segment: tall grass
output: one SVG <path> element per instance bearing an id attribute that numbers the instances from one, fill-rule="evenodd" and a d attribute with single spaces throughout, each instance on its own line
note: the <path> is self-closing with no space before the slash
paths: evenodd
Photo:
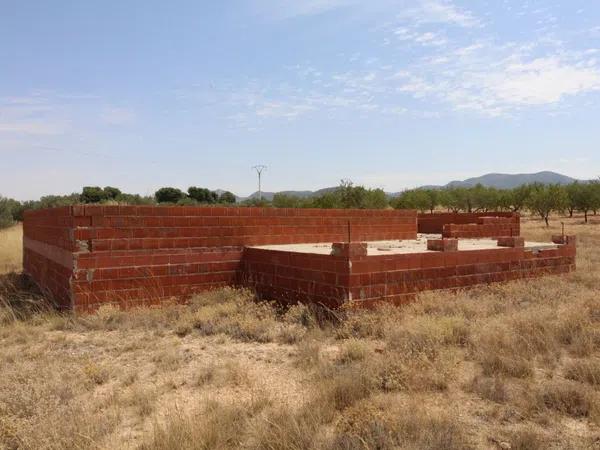
<path id="1" fill-rule="evenodd" d="M 21 270 L 22 264 L 22 225 L 17 225 L 6 229 L 0 229 L 0 275 L 12 272 L 17 272 Z"/>

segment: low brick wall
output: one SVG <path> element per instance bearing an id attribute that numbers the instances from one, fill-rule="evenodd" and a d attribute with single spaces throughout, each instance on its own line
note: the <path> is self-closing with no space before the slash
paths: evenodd
<path id="1" fill-rule="evenodd" d="M 418 214 L 418 232 L 430 234 L 442 234 L 445 225 L 452 224 L 458 225 L 475 224 L 483 224 L 490 225 L 496 222 L 508 219 L 512 225 L 514 236 L 520 235 L 520 217 L 518 213 L 506 212 L 487 212 L 485 213 L 422 213 Z"/>
<path id="2" fill-rule="evenodd" d="M 501 247 L 483 250 L 426 252 L 420 253 L 370 256 L 354 256 L 347 258 L 327 255 L 305 254 L 275 250 L 251 249 L 251 261 L 243 265 L 245 284 L 254 287 L 260 297 L 278 299 L 285 302 L 316 302 L 335 307 L 348 303 L 360 307 L 368 307 L 381 301 L 398 304 L 413 300 L 418 292 L 429 290 L 451 290 L 471 287 L 476 285 L 508 281 L 525 278 L 567 273 L 575 269 L 576 246 L 573 239 L 571 244 L 564 244 L 555 249 L 535 250 Z"/>
<path id="3" fill-rule="evenodd" d="M 129 306 L 158 303 L 165 298 L 187 296 L 199 291 L 238 283 L 245 246 L 254 245 L 346 241 L 350 232 L 351 240 L 415 239 L 417 231 L 416 212 L 411 210 L 349 210 L 200 207 L 104 206 L 88 205 L 26 212 L 24 222 L 24 271 L 63 308 L 78 310 L 93 309 L 107 301 Z"/>
<path id="4" fill-rule="evenodd" d="M 24 242 L 23 262 L 24 272 L 29 274 L 47 296 L 55 301 L 60 308 L 66 309 L 71 307 L 71 292 L 70 279 L 73 273 L 74 263 L 73 252 L 76 250 L 72 231 L 76 225 L 76 221 L 72 213 L 72 208 L 66 207 L 24 213 L 26 217 L 23 224 Z"/>
<path id="5" fill-rule="evenodd" d="M 504 219 L 504 221 L 500 221 L 493 223 L 465 224 L 447 224 L 443 226 L 442 236 L 446 238 L 493 238 L 504 237 L 519 236 L 519 228 L 514 225 L 514 223 L 509 221 L 509 219 Z"/>
<path id="6" fill-rule="evenodd" d="M 302 253 L 251 248 L 246 248 L 242 268 L 241 283 L 254 289 L 258 297 L 264 299 L 276 299 L 285 303 L 319 303 L 331 307 L 336 307 L 342 304 L 348 296 L 348 281 L 349 277 L 347 257 L 341 256 Z"/>
<path id="7" fill-rule="evenodd" d="M 416 293 L 427 290 L 439 290 L 467 288 L 475 285 L 548 275 L 567 273 L 575 269 L 576 246 L 572 245 L 563 245 L 556 249 L 534 250 L 501 247 L 489 250 L 480 250 L 440 252 L 383 256 L 367 256 L 353 259 L 350 274 L 350 289 L 351 299 L 359 305 L 369 306 L 375 302 L 385 301 L 397 304 L 412 300 Z"/>

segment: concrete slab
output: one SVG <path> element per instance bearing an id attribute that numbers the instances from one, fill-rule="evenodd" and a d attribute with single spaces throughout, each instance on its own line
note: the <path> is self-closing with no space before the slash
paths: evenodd
<path id="1" fill-rule="evenodd" d="M 440 239 L 442 235 L 436 234 L 418 234 L 417 239 L 413 240 L 396 240 L 368 241 L 367 255 L 372 256 L 390 254 L 405 254 L 433 252 L 427 249 L 427 239 Z M 305 244 L 294 244 L 274 245 L 252 246 L 253 248 L 280 251 L 315 254 L 331 254 L 331 243 L 307 243 Z M 497 240 L 486 238 L 477 239 L 461 238 L 458 241 L 458 250 L 463 251 L 492 249 L 498 249 Z M 535 250 L 553 248 L 558 248 L 558 245 L 551 243 L 544 243 L 529 241 L 525 241 L 525 248 Z"/>

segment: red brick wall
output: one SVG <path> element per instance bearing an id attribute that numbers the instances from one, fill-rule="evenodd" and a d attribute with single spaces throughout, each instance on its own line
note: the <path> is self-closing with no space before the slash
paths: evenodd
<path id="1" fill-rule="evenodd" d="M 415 211 L 326 210 L 298 209 L 169 207 L 77 206 L 66 208 L 26 212 L 24 227 L 24 269 L 63 308 L 88 311 L 108 301 L 128 305 L 158 303 L 167 297 L 184 297 L 198 291 L 238 283 L 253 287 L 259 296 L 292 302 L 313 301 L 335 306 L 350 300 L 365 305 L 382 300 L 401 302 L 414 297 L 415 292 L 427 289 L 449 289 L 550 273 L 564 273 L 574 268 L 575 244 L 573 238 L 557 249 L 532 252 L 517 248 L 454 252 L 428 252 L 420 254 L 348 257 L 276 251 L 243 247 L 248 245 L 346 241 L 350 220 L 352 241 L 415 238 L 417 229 Z M 455 216 L 451 220 L 474 220 L 482 226 L 499 226 L 503 220 L 481 219 L 483 215 Z M 437 227 L 449 218 L 435 217 L 420 222 L 420 226 Z M 511 216 L 513 221 L 518 225 L 518 216 Z"/>
<path id="2" fill-rule="evenodd" d="M 486 250 L 434 252 L 372 256 L 355 256 L 350 258 L 259 249 L 247 249 L 243 265 L 243 283 L 255 288 L 260 297 L 290 302 L 318 302 L 334 307 L 350 301 L 356 306 L 369 306 L 382 301 L 398 304 L 413 300 L 418 292 L 427 290 L 460 289 L 482 284 L 507 281 L 536 276 L 567 273 L 575 268 L 575 243 L 552 249 L 536 251 L 502 247 Z"/>
<path id="3" fill-rule="evenodd" d="M 489 212 L 485 213 L 432 213 L 434 214 L 422 213 L 418 214 L 418 233 L 442 234 L 444 225 L 451 224 L 479 224 L 481 218 L 510 218 L 518 236 L 520 232 L 520 217 L 517 213 L 507 212 Z"/>
<path id="4" fill-rule="evenodd" d="M 447 224 L 443 226 L 442 236 L 446 238 L 494 238 L 512 236 L 519 236 L 519 227 L 512 222 L 498 222 L 496 223 L 474 224 Z"/>
<path id="5" fill-rule="evenodd" d="M 522 248 L 502 248 L 487 250 L 459 251 L 455 252 L 434 252 L 410 254 L 360 257 L 352 260 L 352 266 L 350 276 L 350 291 L 353 300 L 366 306 L 379 301 L 401 303 L 413 299 L 416 293 L 425 290 L 454 289 L 495 282 L 499 282 L 544 275 L 566 273 L 575 269 L 575 244 L 567 244 L 555 249 L 548 249 L 537 251 L 526 250 Z"/>
<path id="6" fill-rule="evenodd" d="M 63 310 L 72 308 L 70 278 L 72 274 L 72 266 L 67 266 L 58 262 L 53 258 L 46 256 L 41 252 L 25 247 L 23 259 L 24 267 L 24 271 L 34 279 L 44 294 L 55 303 L 58 308 Z"/>
<path id="7" fill-rule="evenodd" d="M 347 297 L 348 287 L 348 259 L 341 256 L 302 253 L 251 248 L 246 248 L 244 256 L 240 284 L 253 288 L 259 298 L 270 299 L 277 299 L 285 303 L 310 302 L 323 304 L 329 307 L 336 307 L 341 305 Z"/>
<path id="8" fill-rule="evenodd" d="M 197 291 L 236 283 L 244 246 L 249 245 L 344 241 L 348 235 L 348 221 L 352 240 L 408 239 L 416 237 L 416 212 L 403 210 L 349 210 L 195 207 L 110 206 L 87 205 L 50 210 L 32 211 L 25 215 L 26 270 L 43 289 L 60 284 L 61 288 L 51 289 L 52 295 L 63 297 L 64 286 L 70 286 L 70 299 L 75 309 L 89 309 L 105 302 L 118 302 L 122 304 L 156 303 L 166 297 L 187 295 Z M 57 261 L 69 270 L 69 274 L 57 271 L 55 276 L 62 278 L 60 283 L 49 282 L 44 268 Z"/>
<path id="9" fill-rule="evenodd" d="M 26 211 L 23 227 L 24 232 L 23 245 L 23 262 L 24 272 L 29 274 L 36 282 L 45 294 L 54 301 L 59 308 L 68 309 L 72 307 L 71 300 L 70 277 L 73 271 L 73 251 L 75 247 L 73 236 L 74 219 L 70 207 L 37 211 Z"/>

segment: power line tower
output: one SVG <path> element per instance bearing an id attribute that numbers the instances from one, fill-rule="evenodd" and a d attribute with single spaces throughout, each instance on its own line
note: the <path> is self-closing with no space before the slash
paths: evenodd
<path id="1" fill-rule="evenodd" d="M 262 173 L 268 167 L 265 165 L 256 165 L 251 168 L 253 169 L 257 172 L 258 176 L 258 187 L 259 201 L 263 201 L 262 200 L 261 181 Z"/>

